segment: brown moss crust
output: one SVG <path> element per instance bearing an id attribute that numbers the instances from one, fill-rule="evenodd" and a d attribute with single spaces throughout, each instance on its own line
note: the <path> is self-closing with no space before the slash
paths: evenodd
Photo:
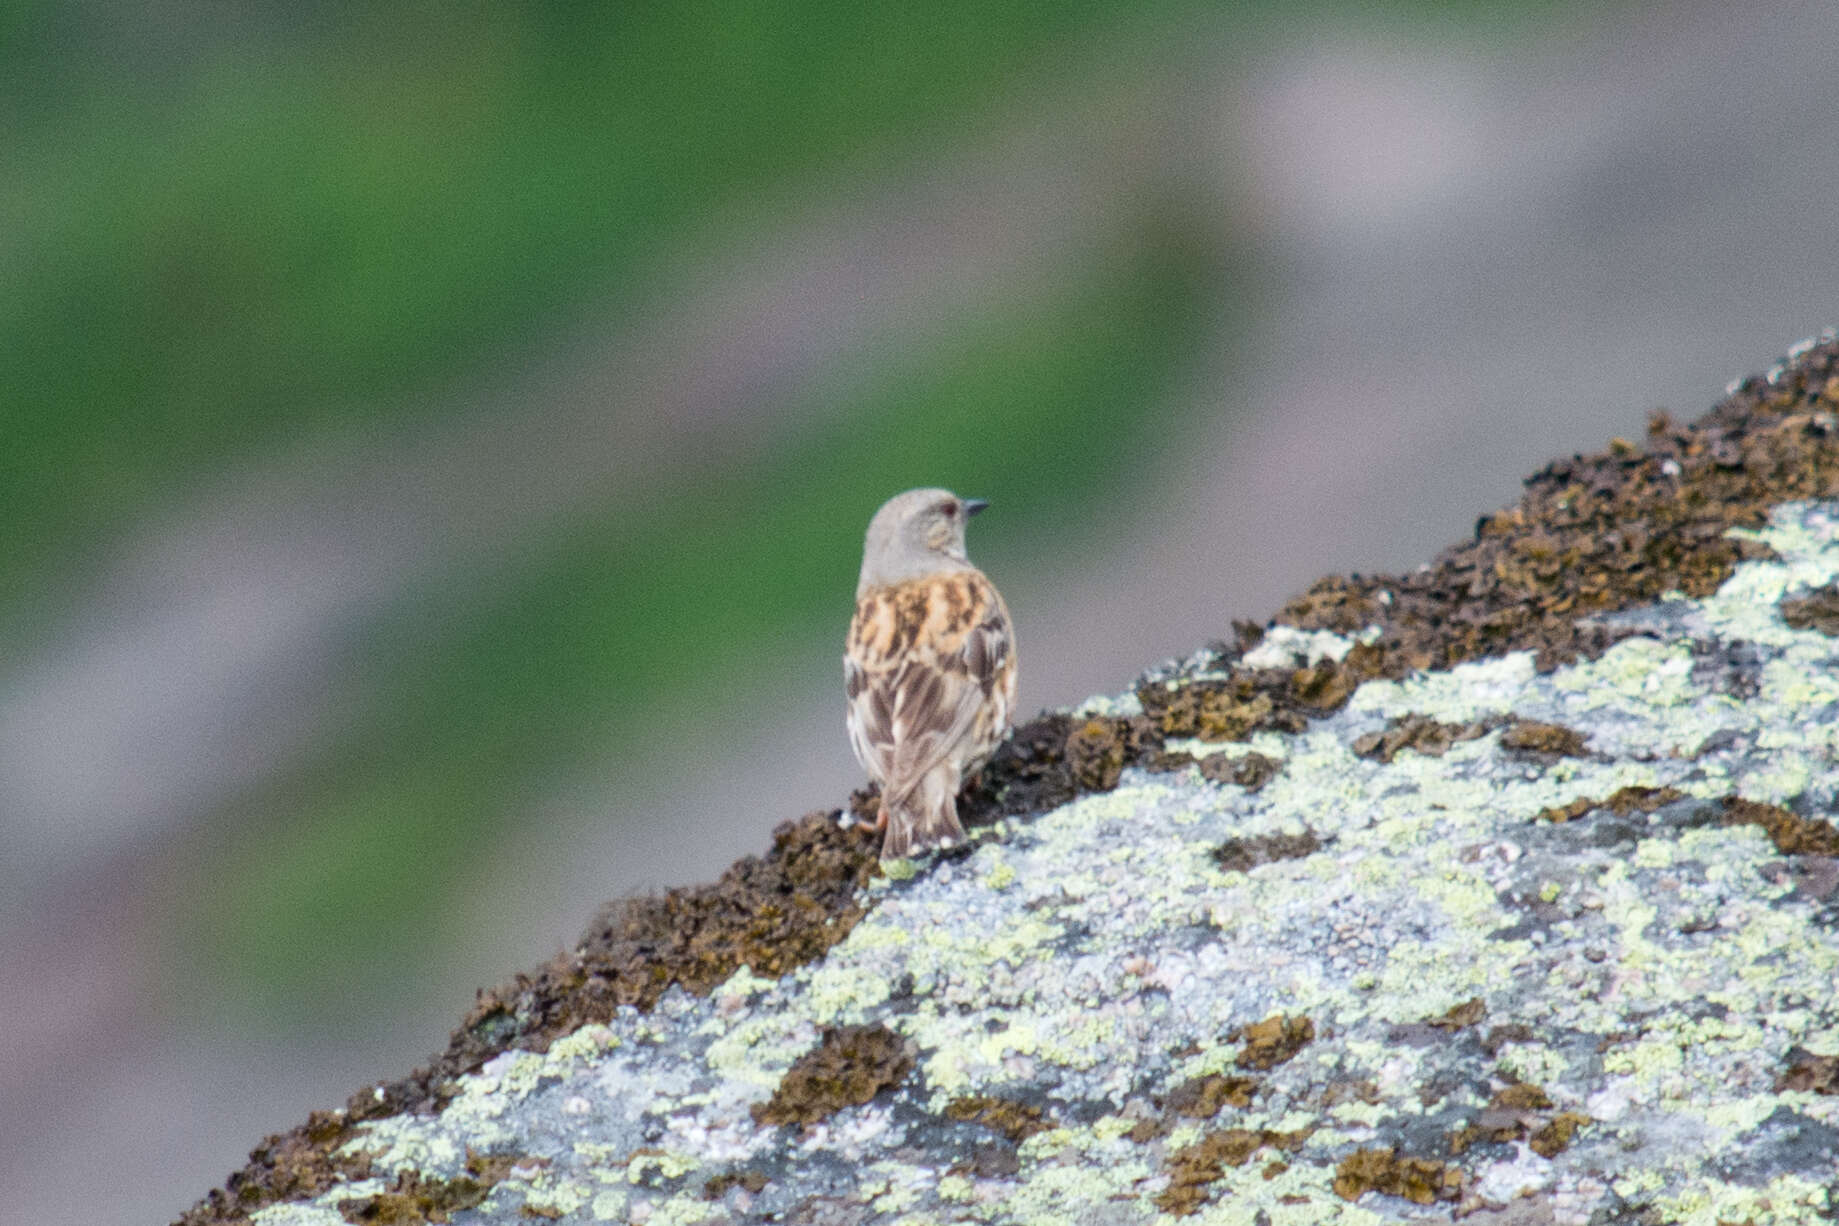
<path id="1" fill-rule="evenodd" d="M 338 1211 L 352 1226 L 422 1226 L 426 1223 L 442 1224 L 450 1222 L 452 1212 L 479 1206 L 508 1171 L 513 1160 L 489 1159 L 482 1163 L 469 1158 L 468 1175 L 449 1180 L 429 1177 L 416 1170 L 400 1170 L 388 1190 L 368 1197 L 339 1200 Z"/>
<path id="2" fill-rule="evenodd" d="M 994 1096 L 977 1095 L 958 1098 L 946 1105 L 945 1114 L 953 1120 L 977 1123 L 998 1133 L 1015 1144 L 1052 1127 L 1041 1110 L 1037 1107 L 1010 1099 Z"/>
<path id="3" fill-rule="evenodd" d="M 1239 1068 L 1256 1071 L 1267 1071 L 1290 1060 L 1316 1036 L 1314 1022 L 1306 1016 L 1289 1016 L 1277 1014 L 1262 1020 L 1236 1029 L 1227 1035 L 1229 1039 L 1241 1041 L 1243 1045 L 1234 1061 Z"/>
<path id="4" fill-rule="evenodd" d="M 1717 820 L 1726 826 L 1753 825 L 1761 829 L 1783 855 L 1839 857 L 1839 827 L 1825 819 L 1800 816 L 1789 809 L 1732 795 L 1721 800 Z M 1633 786 L 1620 789 L 1601 801 L 1585 797 L 1565 805 L 1541 811 L 1535 819 L 1559 823 L 1575 820 L 1600 807 L 1620 816 L 1653 811 L 1686 798 L 1684 793 L 1670 787 L 1657 788 Z"/>
<path id="5" fill-rule="evenodd" d="M 1685 798 L 1685 793 L 1671 787 L 1628 786 L 1618 790 L 1603 800 L 1580 798 L 1566 805 L 1547 809 L 1534 816 L 1536 820 L 1562 823 L 1577 819 L 1598 808 L 1606 808 L 1616 815 L 1624 817 L 1637 812 L 1650 813 Z"/>
<path id="6" fill-rule="evenodd" d="M 1839 635 L 1839 584 L 1830 583 L 1800 595 L 1783 600 L 1781 604 L 1781 614 L 1788 625 L 1797 629 L 1811 629 L 1827 635 Z"/>
<path id="7" fill-rule="evenodd" d="M 1215 783 L 1233 783 L 1251 793 L 1259 792 L 1281 769 L 1281 763 L 1277 760 L 1258 753 L 1248 753 L 1229 758 L 1222 755 L 1211 755 L 1201 760 L 1200 769 L 1202 776 Z"/>
<path id="8" fill-rule="evenodd" d="M 288 1133 L 269 1137 L 250 1153 L 248 1166 L 232 1174 L 222 1189 L 215 1190 L 208 1199 L 181 1220 L 188 1223 L 206 1207 L 217 1216 L 197 1218 L 201 1221 L 245 1221 L 247 1214 L 275 1201 L 312 1198 L 326 1192 L 343 1180 L 356 1180 L 371 1177 L 371 1159 L 367 1154 L 339 1154 L 335 1149 L 350 1132 L 344 1112 L 314 1111 L 305 1123 Z"/>
<path id="9" fill-rule="evenodd" d="M 816 1123 L 846 1107 L 866 1104 L 881 1092 L 899 1085 L 912 1070 L 915 1058 L 905 1039 L 878 1023 L 826 1029 L 818 1045 L 793 1062 L 767 1102 L 755 1104 L 751 1113 L 756 1123 L 772 1125 L 807 1125 Z"/>
<path id="10" fill-rule="evenodd" d="M 731 1188 L 739 1187 L 749 1194 L 757 1194 L 770 1182 L 764 1172 L 749 1170 L 725 1172 L 712 1177 L 706 1181 L 702 1193 L 703 1198 L 710 1201 L 722 1199 Z"/>
<path id="11" fill-rule="evenodd" d="M 1529 1147 L 1543 1158 L 1551 1159 L 1569 1147 L 1577 1129 L 1592 1122 L 1590 1117 L 1582 1113 L 1568 1111 L 1560 1113 L 1534 1132 L 1529 1139 Z"/>
<path id="12" fill-rule="evenodd" d="M 1535 1152 L 1548 1159 L 1568 1148 L 1577 1129 L 1592 1122 L 1589 1116 L 1571 1110 L 1543 1116 L 1555 1105 L 1543 1089 L 1531 1083 L 1513 1083 L 1495 1093 L 1475 1122 L 1449 1135 L 1449 1151 L 1454 1156 L 1460 1156 L 1476 1144 L 1526 1141 Z"/>
<path id="13" fill-rule="evenodd" d="M 1241 740 L 1257 729 L 1295 731 L 1344 703 L 1358 683 L 1528 649 L 1545 669 L 1600 652 L 1622 635 L 1588 616 L 1637 606 L 1675 589 L 1703 597 L 1725 580 L 1740 559 L 1767 555 L 1763 547 L 1723 536 L 1730 527 L 1759 527 L 1769 507 L 1786 500 L 1839 497 L 1839 342 L 1812 347 L 1767 376 L 1746 379 L 1708 415 L 1688 427 L 1656 413 L 1641 443 L 1617 439 L 1602 453 L 1554 462 L 1529 479 L 1518 505 L 1479 520 L 1474 537 L 1408 575 L 1325 577 L 1276 614 L 1278 625 L 1352 633 L 1377 626 L 1378 638 L 1354 647 L 1343 660 L 1294 669 L 1249 669 L 1232 663 L 1262 632 L 1241 624 L 1236 645 L 1222 648 L 1226 678 L 1142 685 L 1143 718 L 1075 722 L 1066 715 L 1046 715 L 1019 726 L 961 800 L 961 814 L 971 826 L 1047 810 L 1095 787 L 1114 786 L 1113 761 L 1149 766 L 1169 735 Z M 770 975 L 822 955 L 860 916 L 857 888 L 873 871 L 873 840 L 815 813 L 776 831 L 771 852 L 739 862 L 720 881 L 608 909 L 572 951 L 485 994 L 431 1063 L 398 1081 L 359 1091 L 341 1112 L 316 1112 L 306 1123 L 257 1147 L 246 1166 L 179 1219 L 180 1226 L 240 1223 L 262 1205 L 317 1195 L 344 1170 L 335 1152 L 359 1121 L 406 1112 L 442 1110 L 453 1079 L 509 1047 L 537 1048 L 624 1003 L 647 1009 L 671 983 L 704 993 L 745 962 Z M 1821 625 L 1823 605 L 1806 604 L 1795 614 Z"/>
<path id="14" fill-rule="evenodd" d="M 1230 757 L 1223 754 L 1210 754 L 1198 758 L 1186 752 L 1164 750 L 1137 764 L 1154 771 L 1178 771 L 1194 765 L 1203 777 L 1213 783 L 1232 784 L 1243 788 L 1249 793 L 1256 793 L 1281 771 L 1282 762 L 1259 753 L 1250 752 Z"/>
<path id="15" fill-rule="evenodd" d="M 1461 1189 L 1461 1174 L 1454 1166 L 1427 1159 L 1398 1156 L 1391 1146 L 1357 1150 L 1338 1165 L 1332 1189 L 1343 1198 L 1352 1202 L 1368 1191 L 1401 1197 L 1419 1205 L 1459 1199 Z"/>
<path id="16" fill-rule="evenodd" d="M 1510 750 L 1563 757 L 1585 757 L 1588 753 L 1585 737 L 1575 730 L 1561 725 L 1524 720 L 1513 723 L 1503 735 L 1500 745 Z"/>
<path id="17" fill-rule="evenodd" d="M 1839 1055 L 1818 1055 L 1796 1048 L 1789 1052 L 1789 1065 L 1774 1085 L 1775 1092 L 1792 1091 L 1809 1092 L 1822 1095 L 1839 1095 Z"/>
<path id="18" fill-rule="evenodd" d="M 1313 831 L 1306 830 L 1300 835 L 1275 834 L 1228 839 L 1214 850 L 1213 859 L 1222 870 L 1246 872 L 1258 866 L 1283 860 L 1303 858 L 1321 849 L 1324 843 Z"/>
<path id="19" fill-rule="evenodd" d="M 1727 825 L 1756 825 L 1764 831 L 1782 854 L 1839 857 L 1839 828 L 1827 820 L 1802 817 L 1783 807 L 1730 796 L 1723 800 L 1722 822 Z"/>
<path id="20" fill-rule="evenodd" d="M 1138 748 L 1140 726 L 1130 721 L 1111 719 L 1088 719 L 1074 728 L 1065 741 L 1064 754 L 1072 784 L 1079 791 L 1105 791 L 1115 787 L 1122 771 L 1132 760 Z"/>
<path id="21" fill-rule="evenodd" d="M 1441 1015 L 1428 1021 L 1428 1026 L 1453 1032 L 1473 1026 L 1485 1018 L 1487 1012 L 1485 1002 L 1479 997 L 1474 997 L 1453 1007 Z"/>
<path id="22" fill-rule="evenodd" d="M 1167 1097 L 1166 1107 L 1173 1114 L 1192 1119 L 1204 1120 L 1213 1118 L 1224 1107 L 1229 1105 L 1241 1109 L 1249 1107 L 1260 1083 L 1256 1078 L 1218 1074 L 1210 1074 L 1189 1079 L 1176 1087 Z"/>
<path id="23" fill-rule="evenodd" d="M 1498 720 L 1483 720 L 1461 725 L 1442 723 L 1424 715 L 1412 713 L 1392 719 L 1383 730 L 1368 733 L 1356 738 L 1351 748 L 1356 755 L 1389 764 L 1400 751 L 1410 749 L 1427 756 L 1441 757 L 1453 744 L 1479 738 L 1500 725 Z"/>
<path id="24" fill-rule="evenodd" d="M 1169 1160 L 1170 1184 L 1154 1199 L 1158 1209 L 1175 1216 L 1192 1216 L 1208 1199 L 1210 1185 L 1223 1177 L 1225 1166 L 1241 1167 L 1260 1150 L 1269 1148 L 1292 1153 L 1299 1150 L 1313 1130 L 1305 1129 L 1293 1132 L 1235 1129 L 1208 1132 L 1199 1140 L 1176 1151 Z"/>

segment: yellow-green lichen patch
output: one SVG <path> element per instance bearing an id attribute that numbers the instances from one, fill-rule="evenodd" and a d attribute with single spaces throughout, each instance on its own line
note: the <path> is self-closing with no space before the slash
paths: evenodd
<path id="1" fill-rule="evenodd" d="M 1560 1051 L 1548 1045 L 1536 1042 L 1512 1042 L 1498 1047 L 1494 1071 L 1498 1074 L 1534 1085 L 1556 1085 L 1569 1079 L 1572 1069 L 1571 1061 Z"/>
<path id="2" fill-rule="evenodd" d="M 937 1176 L 935 1172 L 903 1161 L 885 1160 L 873 1164 L 865 1171 L 862 1187 L 863 1197 L 877 1213 L 904 1214 L 916 1206 L 930 1202 L 932 1193 L 936 1190 Z"/>
<path id="3" fill-rule="evenodd" d="M 626 1221 L 630 1197 L 624 1191 L 615 1189 L 598 1190 L 589 1204 L 589 1211 L 594 1221 Z"/>
<path id="4" fill-rule="evenodd" d="M 1761 670 L 1761 692 L 1758 697 L 1765 703 L 1787 710 L 1821 708 L 1839 701 L 1839 677 L 1829 671 L 1812 668 L 1816 660 L 1832 655 L 1833 643 L 1822 636 L 1822 642 L 1811 649 L 1768 661 Z M 1819 729 L 1809 729 L 1818 735 Z"/>
<path id="5" fill-rule="evenodd" d="M 1710 1127 L 1731 1140 L 1752 1132 L 1782 1109 L 1783 1101 L 1779 1095 L 1768 1092 L 1717 1104 L 1704 1111 L 1703 1118 Z"/>
<path id="6" fill-rule="evenodd" d="M 1177 1059 L 1171 1068 L 1168 1084 L 1172 1086 L 1221 1073 L 1236 1067 L 1235 1061 L 1240 1049 L 1239 1043 L 1222 1040 L 1195 1045 L 1200 1049 L 1192 1055 Z"/>
<path id="7" fill-rule="evenodd" d="M 1397 1106 L 1375 1102 L 1370 1103 L 1354 1099 L 1337 1103 L 1328 1108 L 1328 1117 L 1341 1126 L 1356 1126 L 1370 1129 L 1397 1114 Z"/>
<path id="8" fill-rule="evenodd" d="M 592 1172 L 606 1182 L 623 1177 L 626 1155 L 624 1150 L 617 1145 L 577 1139 L 571 1147 L 580 1167 Z"/>
<path id="9" fill-rule="evenodd" d="M 1016 875 L 1014 867 L 1000 855 L 993 852 L 980 857 L 984 871 L 984 881 L 987 887 L 993 890 L 1005 889 L 1016 881 Z"/>
<path id="10" fill-rule="evenodd" d="M 1664 1221 L 1682 1226 L 1718 1226 L 1722 1223 L 1743 1222 L 1764 1226 L 1824 1226 L 1832 1220 L 1831 1182 L 1794 1175 L 1781 1175 L 1761 1186 L 1721 1183 L 1694 1172 L 1656 1198 L 1653 1205 Z"/>
<path id="11" fill-rule="evenodd" d="M 716 1217 L 721 1212 L 720 1207 L 698 1198 L 679 1195 L 657 1202 L 652 1210 L 643 1220 L 647 1226 L 695 1226 Z"/>
<path id="12" fill-rule="evenodd" d="M 1266 629 L 1258 645 L 1244 653 L 1240 663 L 1249 668 L 1280 669 L 1315 663 L 1325 660 L 1341 661 L 1357 643 L 1372 643 L 1380 637 L 1380 628 L 1376 626 L 1367 627 L 1357 636 L 1349 637 L 1322 630 L 1306 631 L 1283 625 L 1275 625 Z"/>
<path id="13" fill-rule="evenodd" d="M 346 1217 L 333 1209 L 310 1204 L 294 1203 L 283 1203 L 264 1208 L 251 1215 L 252 1226 L 347 1226 Z M 353 1194 L 348 1190 L 347 1195 Z"/>
<path id="14" fill-rule="evenodd" d="M 1248 740 L 1235 742 L 1211 741 L 1198 738 L 1168 737 L 1163 742 L 1164 752 L 1173 755 L 1186 755 L 1198 759 L 1210 757 L 1243 758 L 1258 755 L 1282 761 L 1295 749 L 1295 738 L 1262 731 L 1253 734 Z"/>
<path id="15" fill-rule="evenodd" d="M 1417 895 L 1439 908 L 1449 924 L 1480 930 L 1484 925 L 1494 926 L 1506 924 L 1510 918 L 1501 905 L 1496 892 L 1483 872 L 1458 862 L 1421 876 L 1417 883 Z M 1496 942 L 1502 947 L 1495 956 L 1514 956 L 1516 951 L 1509 946 Z"/>
<path id="16" fill-rule="evenodd" d="M 1767 526 L 1758 531 L 1733 529 L 1727 534 L 1733 539 L 1754 542 L 1773 551 L 1773 559 L 1746 562 L 1738 566 L 1726 583 L 1702 601 L 1702 614 L 1723 638 L 1762 643 L 1775 647 L 1791 645 L 1803 632 L 1789 628 L 1778 611 L 1785 597 L 1829 584 L 1839 572 L 1839 533 L 1833 520 L 1811 504 L 1789 504 L 1778 507 Z"/>
<path id="17" fill-rule="evenodd" d="M 1689 645 L 1677 642 L 1663 642 L 1647 637 L 1633 637 L 1614 645 L 1597 660 L 1562 671 L 1553 681 L 1559 690 L 1571 696 L 1571 704 L 1577 711 L 1677 707 L 1703 698 L 1691 684 L 1692 658 Z"/>
<path id="18" fill-rule="evenodd" d="M 755 974 L 750 966 L 742 965 L 713 994 L 718 1002 L 725 1001 L 745 1002 L 754 996 L 778 985 L 779 980 L 762 977 Z"/>
<path id="19" fill-rule="evenodd" d="M 699 1164 L 693 1157 L 666 1149 L 641 1149 L 633 1153 L 626 1165 L 625 1177 L 629 1183 L 636 1184 L 654 1183 L 660 1180 L 674 1180 L 698 1168 Z"/>
<path id="20" fill-rule="evenodd" d="M 1631 861 L 1637 868 L 1664 868 L 1673 864 L 1680 854 L 1679 844 L 1672 836 L 1640 840 L 1636 845 Z"/>
<path id="21" fill-rule="evenodd" d="M 902 858 L 894 858 L 881 861 L 881 875 L 890 883 L 912 880 L 919 873 L 919 865 L 910 859 Z"/>
<path id="22" fill-rule="evenodd" d="M 1321 794 L 1325 786 L 1358 762 L 1340 735 L 1328 726 L 1318 726 L 1293 734 L 1281 736 L 1270 733 L 1255 734 L 1248 743 L 1251 751 L 1285 760 L 1285 770 L 1278 779 L 1288 781 L 1303 793 Z M 1355 782 L 1355 795 L 1365 790 Z M 1284 801 L 1286 806 L 1296 802 Z"/>
<path id="23" fill-rule="evenodd" d="M 592 1202 L 599 1191 L 595 1186 L 575 1180 L 551 1177 L 545 1173 L 530 1182 L 525 1193 L 522 1216 L 533 1219 L 549 1216 L 563 1216 L 574 1213 Z"/>
<path id="24" fill-rule="evenodd" d="M 1784 753 L 1744 775 L 1742 787 L 1746 794 L 1755 799 L 1768 803 L 1782 804 L 1806 794 L 1814 785 L 1813 762 Z"/>
<path id="25" fill-rule="evenodd" d="M 1351 712 L 1391 717 L 1418 713 L 1447 724 L 1465 724 L 1486 716 L 1508 712 L 1535 675 L 1534 658 L 1531 652 L 1514 652 L 1498 658 L 1461 664 L 1447 671 L 1414 674 L 1402 681 L 1373 681 L 1361 686 L 1347 706 Z"/>
<path id="26" fill-rule="evenodd" d="M 1104 1138 L 1091 1129 L 1056 1129 L 1025 1141 L 1019 1150 L 1024 1164 L 1013 1185 L 1005 1189 L 1000 1214 L 994 1220 L 1023 1224 L 1045 1224 L 1080 1220 L 1090 1206 L 1110 1203 L 1131 1194 L 1138 1184 L 1154 1176 L 1155 1169 L 1140 1147 L 1118 1137 Z"/>
<path id="27" fill-rule="evenodd" d="M 1634 1099 L 1651 1104 L 1669 1100 L 1682 1104 L 1694 1102 L 1710 1104 L 1721 1100 L 1734 1071 L 1750 1062 L 1760 1044 L 1760 1035 L 1748 1024 L 1716 1018 L 1690 1019 L 1671 1018 L 1653 1023 L 1637 1038 L 1610 1048 L 1603 1057 L 1604 1072 L 1631 1077 Z M 1701 1119 L 1708 1119 L 1709 1106 L 1695 1113 Z"/>
<path id="28" fill-rule="evenodd" d="M 390 1117 L 366 1124 L 354 1139 L 344 1145 L 342 1153 L 367 1155 L 377 1170 L 391 1172 L 407 1169 L 449 1172 L 457 1170 L 463 1157 L 462 1148 L 448 1131 L 432 1129 L 428 1121 L 419 1117 Z M 503 1114 L 502 1108 L 495 1113 L 476 1109 L 463 1118 L 468 1136 L 477 1137 L 479 1147 L 489 1149 L 506 1143 L 513 1137 L 510 1130 L 495 1123 L 496 1116 Z M 473 1099 L 473 1105 L 494 1103 L 488 1095 Z"/>
<path id="29" fill-rule="evenodd" d="M 820 1024 L 861 1022 L 873 1009 L 889 999 L 892 989 L 885 976 L 839 961 L 818 966 L 804 986 L 811 1019 Z"/>
<path id="30" fill-rule="evenodd" d="M 709 1068 L 723 1077 L 768 1089 L 777 1084 L 784 1071 L 816 1035 L 816 1028 L 800 1015 L 760 1014 L 746 1017 L 734 1023 L 707 1047 L 705 1057 Z"/>
<path id="31" fill-rule="evenodd" d="M 621 1040 L 604 1024 L 589 1024 L 570 1034 L 560 1038 L 550 1045 L 544 1057 L 543 1068 L 549 1075 L 559 1075 L 571 1062 L 595 1059 L 602 1054 L 619 1046 Z"/>
<path id="32" fill-rule="evenodd" d="M 863 937 L 865 945 L 899 949 L 904 954 L 908 973 L 932 977 L 960 972 L 967 968 L 1000 964 L 1016 965 L 1036 955 L 1040 948 L 1061 934 L 1059 929 L 1036 916 L 1026 915 L 997 930 L 980 929 L 964 922 L 962 917 L 943 907 L 908 910 L 903 907 L 900 916 L 905 922 L 872 927 Z M 895 908 L 886 906 L 879 912 L 885 921 L 893 919 Z"/>
<path id="33" fill-rule="evenodd" d="M 1141 703 L 1134 690 L 1115 696 L 1096 696 L 1086 699 L 1068 713 L 1076 720 L 1092 717 L 1100 717 L 1116 719 L 1130 719 L 1142 715 L 1143 711 Z"/>
<path id="34" fill-rule="evenodd" d="M 1492 940 L 1479 945 L 1472 960 L 1460 961 L 1450 958 L 1446 947 L 1441 944 L 1405 938 L 1387 950 L 1384 965 L 1366 1006 L 1375 1016 L 1402 1021 L 1422 1016 L 1425 1006 L 1446 1005 L 1486 993 L 1501 983 L 1510 983 L 1531 952 L 1530 943 L 1517 940 Z"/>
<path id="35" fill-rule="evenodd" d="M 929 1110 L 940 1111 L 950 1102 L 975 1090 L 984 1091 L 998 1088 L 1010 1078 L 1000 1061 L 1012 1051 L 1002 1042 L 1007 1029 L 994 1037 L 983 1030 L 982 1026 L 962 1017 L 950 1018 L 923 1014 L 907 1021 L 903 1028 L 926 1053 L 921 1065 L 925 1084 L 931 1092 Z M 1015 1050 L 1019 1057 L 1028 1053 Z"/>
<path id="36" fill-rule="evenodd" d="M 1149 783 L 1122 787 L 1109 792 L 1081 798 L 1042 818 L 1035 824 L 1034 833 L 1044 840 L 1064 841 L 1078 838 L 1101 823 L 1128 819 L 1143 809 L 1175 796 L 1173 789 L 1164 783 Z"/>
<path id="37" fill-rule="evenodd" d="M 542 1054 L 525 1051 L 511 1051 L 496 1059 L 478 1076 L 465 1078 L 462 1082 L 462 1099 L 469 1096 L 482 1101 L 490 1098 L 495 1109 L 498 1102 L 508 1099 L 514 1102 L 528 1094 L 545 1072 L 546 1060 Z"/>

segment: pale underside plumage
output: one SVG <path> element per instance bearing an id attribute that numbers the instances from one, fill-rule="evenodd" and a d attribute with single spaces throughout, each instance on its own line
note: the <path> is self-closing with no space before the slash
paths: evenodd
<path id="1" fill-rule="evenodd" d="M 964 776 L 984 764 L 1007 731 L 1015 700 L 1016 664 L 1010 618 L 1000 594 L 981 572 L 966 566 L 864 592 L 858 601 L 844 661 L 850 738 L 856 757 L 881 788 L 886 831 L 882 855 L 891 859 L 963 839 L 955 801 Z"/>

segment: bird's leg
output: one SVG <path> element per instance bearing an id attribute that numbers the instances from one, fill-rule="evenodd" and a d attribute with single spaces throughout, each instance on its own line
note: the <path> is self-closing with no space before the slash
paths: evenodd
<path id="1" fill-rule="evenodd" d="M 857 819 L 856 826 L 859 831 L 881 833 L 886 831 L 889 818 L 886 804 L 884 800 L 879 804 L 876 819 L 872 822 L 861 819 Z"/>

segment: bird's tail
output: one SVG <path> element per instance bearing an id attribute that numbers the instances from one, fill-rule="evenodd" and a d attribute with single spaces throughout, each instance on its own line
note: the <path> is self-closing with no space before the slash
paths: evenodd
<path id="1" fill-rule="evenodd" d="M 956 811 L 957 770 L 950 764 L 941 764 L 912 786 L 892 792 L 884 801 L 887 817 L 886 830 L 881 855 L 883 859 L 905 858 L 931 849 L 947 847 L 964 842 L 965 836 Z"/>

